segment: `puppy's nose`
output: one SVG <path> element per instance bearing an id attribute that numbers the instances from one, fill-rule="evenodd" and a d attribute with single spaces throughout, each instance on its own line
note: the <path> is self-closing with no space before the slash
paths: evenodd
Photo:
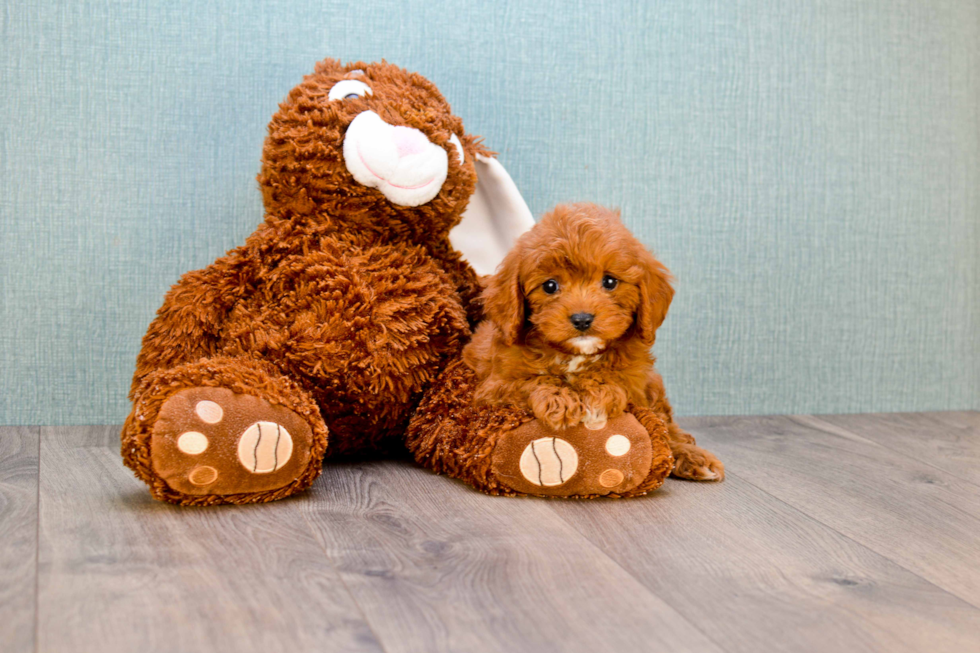
<path id="1" fill-rule="evenodd" d="M 570 316 L 570 321 L 577 330 L 584 331 L 588 330 L 592 324 L 594 319 L 594 315 L 587 313 L 577 313 Z"/>

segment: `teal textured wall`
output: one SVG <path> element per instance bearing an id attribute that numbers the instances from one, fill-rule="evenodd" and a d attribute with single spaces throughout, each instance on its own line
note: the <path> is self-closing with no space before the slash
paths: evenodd
<path id="1" fill-rule="evenodd" d="M 0 424 L 120 423 L 128 409 L 125 397 L 140 339 L 170 283 L 241 242 L 262 217 L 255 177 L 267 120 L 286 93 L 321 58 L 386 59 L 427 75 L 440 87 L 467 126 L 498 151 L 537 216 L 559 200 L 590 200 L 622 207 L 628 222 L 677 275 L 678 296 L 656 346 L 668 387 L 681 414 L 824 412 L 980 408 L 980 10 L 975 0 L 727 0 L 460 2 L 442 0 L 142 2 L 4 2 L 0 50 Z"/>

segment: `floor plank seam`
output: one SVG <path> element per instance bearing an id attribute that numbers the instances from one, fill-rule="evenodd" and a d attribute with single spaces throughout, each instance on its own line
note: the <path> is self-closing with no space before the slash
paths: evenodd
<path id="1" fill-rule="evenodd" d="M 961 482 L 965 483 L 980 490 L 980 485 L 969 479 L 963 477 L 958 474 L 936 466 L 926 459 L 918 458 L 903 450 L 888 447 L 876 441 L 865 438 L 844 427 L 829 423 L 823 420 L 817 415 L 807 416 L 814 421 L 795 419 L 800 416 L 789 416 L 791 420 L 802 426 L 814 429 L 822 433 L 840 436 L 833 429 L 839 429 L 869 444 L 904 457 L 935 470 L 939 474 L 950 476 Z M 825 424 L 825 428 L 820 426 Z"/>
<path id="2" fill-rule="evenodd" d="M 873 553 L 883 558 L 941 592 L 950 596 L 979 611 L 980 606 L 969 600 L 939 585 L 886 554 L 859 541 L 820 519 L 808 513 L 753 483 L 744 476 L 737 475 L 726 469 L 726 476 L 731 476 L 736 478 L 785 506 L 789 509 L 816 523 L 836 533 L 841 537 L 849 541 L 855 545 Z"/>
<path id="3" fill-rule="evenodd" d="M 310 522 L 305 512 L 300 509 L 299 505 L 295 505 L 294 509 L 299 515 L 310 532 L 311 535 L 323 553 L 327 562 L 334 571 L 337 579 L 343 587 L 360 614 L 364 622 L 373 635 L 375 640 L 380 648 L 387 653 L 387 648 L 384 642 L 379 635 L 376 629 L 369 619 L 366 612 L 344 579 L 342 574 L 335 564 L 316 530 Z"/>
<path id="4" fill-rule="evenodd" d="M 692 622 L 689 617 L 673 604 L 650 588 L 645 582 L 623 566 L 620 562 L 611 556 L 585 533 L 578 528 L 575 523 L 570 521 L 554 508 L 553 504 L 547 507 L 554 513 L 574 531 L 580 535 L 590 546 L 612 562 L 615 566 L 619 568 L 628 576 L 633 579 L 648 592 L 666 605 L 689 626 L 694 630 L 700 633 L 720 650 L 726 653 L 731 653 L 731 649 L 725 647 L 709 634 Z M 543 499 L 552 503 L 555 499 Z"/>
<path id="5" fill-rule="evenodd" d="M 41 426 L 36 426 L 37 442 L 37 476 L 35 505 L 36 513 L 35 519 L 36 523 L 35 538 L 34 573 L 34 588 L 35 592 L 34 601 L 35 605 L 34 614 L 34 649 L 35 653 L 40 650 L 39 643 L 40 634 L 39 629 L 40 621 L 39 616 L 40 604 L 39 571 L 41 516 L 41 444 L 42 430 Z"/>

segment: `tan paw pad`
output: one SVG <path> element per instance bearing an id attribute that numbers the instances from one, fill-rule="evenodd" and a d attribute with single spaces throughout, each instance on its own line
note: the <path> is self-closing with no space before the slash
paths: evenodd
<path id="1" fill-rule="evenodd" d="M 217 424 L 222 420 L 224 412 L 220 405 L 212 401 L 202 400 L 197 403 L 195 407 L 195 411 L 199 418 L 206 423 L 211 424 Z"/>
<path id="2" fill-rule="evenodd" d="M 619 469 L 610 468 L 602 472 L 599 476 L 599 484 L 606 488 L 613 488 L 620 484 L 624 479 L 624 475 Z"/>
<path id="3" fill-rule="evenodd" d="M 238 451 L 238 458 L 243 467 L 253 473 L 260 474 L 270 473 L 279 469 L 287 463 L 292 453 L 293 441 L 288 431 L 278 423 L 265 421 L 260 421 L 247 428 L 239 440 Z"/>
<path id="4" fill-rule="evenodd" d="M 208 448 L 208 438 L 202 433 L 194 431 L 190 431 L 182 434 L 178 437 L 177 444 L 178 449 L 182 452 L 189 455 L 197 455 L 202 453 Z"/>
<path id="5" fill-rule="evenodd" d="M 615 457 L 622 456 L 629 452 L 631 446 L 631 442 L 625 435 L 616 434 L 609 437 L 605 443 L 605 448 L 608 454 Z"/>
<path id="6" fill-rule="evenodd" d="M 553 437 L 546 437 L 531 441 L 523 451 L 520 461 L 520 470 L 525 479 L 538 486 L 551 487 L 563 484 L 575 475 L 578 465 L 578 455 L 573 446 L 564 440 Z"/>
<path id="7" fill-rule="evenodd" d="M 200 466 L 193 469 L 188 476 L 189 481 L 196 486 L 205 486 L 214 483 L 218 477 L 218 472 L 214 467 L 208 466 Z"/>

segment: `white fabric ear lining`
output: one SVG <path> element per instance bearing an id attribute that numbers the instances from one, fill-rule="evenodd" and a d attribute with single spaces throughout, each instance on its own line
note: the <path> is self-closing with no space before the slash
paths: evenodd
<path id="1" fill-rule="evenodd" d="M 533 226 L 534 222 L 531 212 L 512 179 L 500 162 L 493 158 L 477 155 L 475 161 L 478 183 L 460 223 L 450 233 L 451 244 L 475 270 L 480 275 L 492 274 L 512 247 L 517 238 Z"/>

